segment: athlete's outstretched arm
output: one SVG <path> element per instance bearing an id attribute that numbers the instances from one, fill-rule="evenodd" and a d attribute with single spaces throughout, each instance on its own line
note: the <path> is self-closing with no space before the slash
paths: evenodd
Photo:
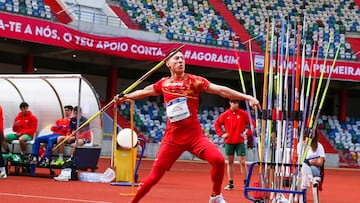
<path id="1" fill-rule="evenodd" d="M 115 97 L 115 101 L 116 99 L 119 103 L 120 102 L 126 99 L 135 99 L 133 100 L 139 99 L 150 96 L 158 96 L 159 94 L 154 90 L 153 85 L 149 85 L 144 88 L 124 95 L 119 95 L 123 97 L 119 97 L 117 94 Z"/>
<path id="2" fill-rule="evenodd" d="M 234 100 L 245 100 L 249 101 L 249 105 L 253 108 L 257 108 L 261 111 L 261 107 L 259 101 L 250 95 L 245 94 L 232 89 L 225 86 L 219 85 L 212 83 L 211 82 L 206 92 L 212 94 L 216 94 L 222 97 Z"/>

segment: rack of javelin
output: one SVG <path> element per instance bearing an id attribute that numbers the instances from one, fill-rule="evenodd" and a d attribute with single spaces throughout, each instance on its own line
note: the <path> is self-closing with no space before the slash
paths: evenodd
<path id="1" fill-rule="evenodd" d="M 268 200 L 275 199 L 276 201 L 276 194 L 284 194 L 282 193 L 293 195 L 299 195 L 303 197 L 302 200 L 303 203 L 306 203 L 306 195 L 307 189 L 293 189 L 288 181 L 292 178 L 292 175 L 286 176 L 284 179 L 284 175 L 275 177 L 273 178 L 277 179 L 281 177 L 280 183 L 281 185 L 278 190 L 270 186 L 274 184 L 268 180 L 261 180 L 261 183 L 250 185 L 253 174 L 254 169 L 255 166 L 262 167 L 263 171 L 269 170 L 265 168 L 270 168 L 270 171 L 274 169 L 276 165 L 284 168 L 289 167 L 290 172 L 290 167 L 294 167 L 294 164 L 282 163 L 268 163 L 254 162 L 250 164 L 247 177 L 244 188 L 244 195 L 247 199 L 257 203 L 264 202 Z M 251 195 L 250 192 L 258 192 L 257 195 Z M 301 165 L 295 164 L 295 167 L 301 167 Z M 268 174 L 271 175 L 271 173 Z"/>

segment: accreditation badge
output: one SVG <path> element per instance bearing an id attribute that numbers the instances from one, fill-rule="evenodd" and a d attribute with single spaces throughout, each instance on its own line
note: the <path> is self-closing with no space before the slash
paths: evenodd
<path id="1" fill-rule="evenodd" d="M 168 102 L 167 105 L 166 112 L 168 119 L 169 117 L 170 122 L 174 122 L 182 120 L 187 118 L 191 115 L 190 114 L 187 103 L 187 98 L 185 97 L 179 97 Z"/>

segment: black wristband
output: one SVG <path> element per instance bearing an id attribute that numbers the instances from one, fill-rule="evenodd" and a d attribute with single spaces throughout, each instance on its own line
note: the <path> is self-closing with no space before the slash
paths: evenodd
<path id="1" fill-rule="evenodd" d="M 120 98 L 124 97 L 125 94 L 123 93 L 121 93 L 116 95 L 118 96 L 116 97 Z"/>

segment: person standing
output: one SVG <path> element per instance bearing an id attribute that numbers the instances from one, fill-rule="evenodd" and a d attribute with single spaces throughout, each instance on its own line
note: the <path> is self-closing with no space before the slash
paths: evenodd
<path id="1" fill-rule="evenodd" d="M 4 179 L 7 178 L 7 174 L 6 172 L 4 159 L 2 155 L 2 148 L 0 144 L 0 179 Z M 3 111 L 1 105 L 0 106 L 0 141 L 1 143 L 4 139 L 4 132 L 3 115 Z"/>
<path id="2" fill-rule="evenodd" d="M 122 102 L 128 99 L 140 99 L 149 96 L 154 96 L 163 95 L 166 106 L 167 122 L 163 138 L 151 171 L 149 175 L 144 179 L 138 188 L 135 196 L 131 199 L 131 203 L 138 203 L 163 176 L 166 170 L 169 170 L 173 164 L 180 156 L 184 151 L 188 151 L 199 158 L 205 160 L 211 164 L 211 172 L 212 188 L 209 203 L 226 203 L 221 193 L 222 184 L 225 167 L 225 160 L 218 148 L 203 133 L 198 116 L 199 96 L 200 92 L 204 92 L 212 94 L 216 94 L 222 97 L 237 100 L 248 100 L 250 106 L 260 108 L 259 101 L 253 97 L 231 89 L 227 87 L 215 84 L 202 77 L 191 74 L 185 73 L 185 58 L 182 52 L 173 50 L 168 53 L 173 55 L 164 63 L 169 69 L 171 76 L 163 78 L 153 84 L 147 86 L 143 89 L 137 90 L 131 93 L 119 96 L 118 94 L 114 99 L 118 102 Z"/>
<path id="3" fill-rule="evenodd" d="M 22 102 L 19 107 L 20 111 L 16 117 L 15 117 L 12 129 L 14 133 L 8 134 L 4 136 L 3 146 L 7 153 L 10 153 L 8 143 L 10 143 L 14 140 L 19 140 L 20 148 L 21 148 L 21 152 L 22 158 L 24 156 L 26 149 L 26 143 L 27 141 L 31 141 L 35 135 L 35 134 L 37 127 L 38 121 L 37 119 L 32 113 L 29 109 L 29 107 L 28 103 L 24 102 Z"/>
<path id="4" fill-rule="evenodd" d="M 246 157 L 246 152 L 245 137 L 251 138 L 252 132 L 249 127 L 250 121 L 247 112 L 239 108 L 239 100 L 230 100 L 230 106 L 228 110 L 219 115 L 214 124 L 215 130 L 220 137 L 224 138 L 225 146 L 225 151 L 226 157 L 228 161 L 227 167 L 227 171 L 229 183 L 225 186 L 224 190 L 232 190 L 234 187 L 234 154 L 236 154 L 238 158 L 240 166 L 240 170 L 245 184 L 247 174 Z"/>

